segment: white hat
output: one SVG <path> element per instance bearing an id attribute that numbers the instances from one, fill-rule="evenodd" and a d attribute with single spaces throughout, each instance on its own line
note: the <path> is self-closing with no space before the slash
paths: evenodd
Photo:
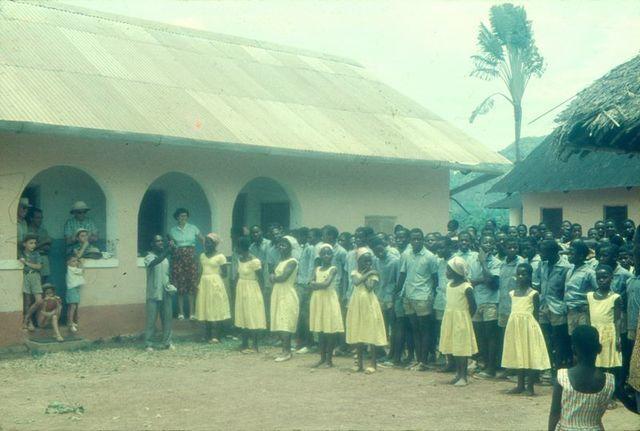
<path id="1" fill-rule="evenodd" d="M 72 206 L 70 212 L 72 213 L 78 211 L 89 211 L 90 209 L 90 207 L 83 201 L 76 201 Z"/>

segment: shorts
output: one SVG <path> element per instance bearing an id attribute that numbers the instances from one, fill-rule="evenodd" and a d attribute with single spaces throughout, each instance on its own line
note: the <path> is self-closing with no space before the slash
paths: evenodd
<path id="1" fill-rule="evenodd" d="M 30 294 L 34 295 L 43 293 L 41 282 L 41 276 L 39 272 L 35 271 L 34 272 L 24 273 L 23 280 L 23 293 Z"/>
<path id="2" fill-rule="evenodd" d="M 394 313 L 396 317 L 396 319 L 399 318 L 405 317 L 405 313 L 403 303 L 403 298 L 401 297 L 397 297 L 394 301 Z"/>
<path id="3" fill-rule="evenodd" d="M 83 286 L 78 286 L 80 287 L 69 288 L 67 289 L 66 294 L 66 300 L 67 304 L 79 304 L 80 300 L 80 293 L 79 289 Z"/>
<path id="4" fill-rule="evenodd" d="M 479 304 L 475 313 L 472 319 L 475 322 L 489 322 L 498 320 L 498 307 L 496 303 L 485 303 L 483 304 Z"/>
<path id="5" fill-rule="evenodd" d="M 379 301 L 381 309 L 383 312 L 394 308 L 394 302 L 392 301 Z"/>
<path id="6" fill-rule="evenodd" d="M 547 307 L 543 306 L 540 310 L 539 315 L 539 324 L 544 325 L 559 326 L 567 324 L 567 314 L 557 314 L 550 311 Z"/>
<path id="7" fill-rule="evenodd" d="M 510 314 L 505 314 L 503 313 L 498 315 L 498 326 L 502 328 L 505 328 L 507 325 Z"/>
<path id="8" fill-rule="evenodd" d="M 434 309 L 435 315 L 436 320 L 441 321 L 443 318 L 444 314 L 444 310 L 440 310 L 436 309 L 435 311 Z"/>
<path id="9" fill-rule="evenodd" d="M 405 315 L 412 315 L 414 314 L 420 317 L 427 316 L 433 314 L 433 300 L 415 300 L 404 298 L 403 303 L 404 311 Z"/>
<path id="10" fill-rule="evenodd" d="M 588 311 L 586 307 L 582 307 L 574 309 L 569 309 L 567 314 L 567 318 L 568 330 L 570 336 L 578 325 L 589 325 L 590 323 L 589 315 Z"/>

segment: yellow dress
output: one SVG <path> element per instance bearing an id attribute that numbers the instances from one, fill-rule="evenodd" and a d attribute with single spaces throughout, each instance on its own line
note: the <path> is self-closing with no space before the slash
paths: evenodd
<path id="1" fill-rule="evenodd" d="M 379 282 L 379 278 L 376 274 L 367 278 L 366 282 L 355 285 L 350 300 L 346 318 L 346 342 L 349 344 L 359 344 L 357 343 L 372 344 L 378 346 L 385 346 L 387 342 L 386 330 L 380 305 L 376 295 L 372 288 Z M 355 271 L 351 273 L 360 276 L 359 272 Z"/>
<path id="2" fill-rule="evenodd" d="M 296 264 L 296 268 L 286 281 L 279 283 L 274 283 L 271 296 L 270 323 L 272 332 L 284 332 L 295 333 L 297 328 L 297 324 L 299 312 L 299 299 L 295 287 L 295 281 L 297 276 L 298 268 Z M 288 263 L 292 261 L 297 263 L 296 258 L 290 258 L 280 262 L 275 269 L 274 273 L 278 277 L 282 275 Z"/>
<path id="3" fill-rule="evenodd" d="M 502 367 L 510 369 L 545 370 L 551 368 L 547 349 L 543 334 L 540 327 L 533 314 L 534 306 L 534 297 L 539 293 L 531 289 L 526 296 L 515 296 L 513 291 L 509 292 L 512 304 L 512 309 L 505 329 L 504 344 L 502 358 Z"/>
<path id="4" fill-rule="evenodd" d="M 621 352 L 617 351 L 616 344 L 615 311 L 615 302 L 621 296 L 615 293 L 610 293 L 605 299 L 596 299 L 593 292 L 588 292 L 587 296 L 591 326 L 597 329 L 602 347 L 601 353 L 596 357 L 596 367 L 608 368 L 621 367 L 622 363 Z"/>
<path id="5" fill-rule="evenodd" d="M 220 269 L 227 261 L 225 256 L 221 253 L 215 255 L 210 258 L 203 253 L 200 256 L 202 271 L 196 298 L 195 311 L 196 319 L 200 321 L 207 321 L 212 322 L 230 319 L 230 307 L 227 292 L 223 281 L 220 274 Z"/>
<path id="6" fill-rule="evenodd" d="M 309 325 L 310 331 L 314 332 L 331 334 L 344 332 L 344 326 L 340 306 L 336 289 L 336 276 L 327 288 L 312 291 L 310 302 L 310 320 Z M 334 267 L 330 267 L 325 270 L 318 266 L 315 271 L 315 280 L 320 283 L 325 282 Z"/>
<path id="7" fill-rule="evenodd" d="M 465 357 L 469 357 L 478 352 L 477 344 L 473 327 L 466 294 L 467 289 L 472 289 L 471 283 L 465 282 L 457 286 L 453 286 L 449 283 L 446 289 L 446 296 L 447 300 L 441 324 L 441 328 L 439 350 L 442 354 L 450 354 L 454 356 Z"/>
<path id="8" fill-rule="evenodd" d="M 255 272 L 261 269 L 261 260 L 254 258 L 245 262 L 239 261 L 238 268 L 238 281 L 236 287 L 235 310 L 235 326 L 241 328 L 252 330 L 266 329 L 266 320 L 264 300 Z"/>

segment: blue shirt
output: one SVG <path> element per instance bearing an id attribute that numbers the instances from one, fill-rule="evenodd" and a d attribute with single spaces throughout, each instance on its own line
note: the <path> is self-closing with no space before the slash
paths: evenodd
<path id="1" fill-rule="evenodd" d="M 564 295 L 566 277 L 568 272 L 572 266 L 565 256 L 561 256 L 559 260 L 552 266 L 546 261 L 542 261 L 536 272 L 535 278 L 539 281 L 540 289 L 540 307 L 546 306 L 549 311 L 557 315 L 562 315 L 566 314 L 566 306 L 563 299 Z"/>
<path id="2" fill-rule="evenodd" d="M 627 280 L 627 316 L 628 330 L 633 331 L 637 331 L 638 320 L 640 309 L 640 276 L 633 276 Z"/>
<path id="3" fill-rule="evenodd" d="M 199 229 L 194 225 L 188 223 L 187 222 L 183 228 L 176 226 L 172 227 L 169 233 L 175 244 L 178 248 L 185 247 L 195 247 L 198 237 L 200 233 Z"/>
<path id="4" fill-rule="evenodd" d="M 442 311 L 446 308 L 446 292 L 448 281 L 446 276 L 447 268 L 447 260 L 442 258 L 438 258 L 438 280 L 434 302 L 434 309 Z"/>
<path id="5" fill-rule="evenodd" d="M 501 265 L 499 279 L 499 294 L 498 311 L 500 315 L 509 315 L 511 311 L 511 298 L 509 294 L 510 291 L 515 289 L 516 285 L 516 271 L 519 264 L 527 262 L 521 256 L 517 256 L 512 262 L 507 262 L 506 257 Z"/>
<path id="6" fill-rule="evenodd" d="M 387 253 L 383 259 L 376 259 L 374 266 L 380 277 L 380 281 L 375 292 L 378 298 L 381 303 L 388 303 L 393 301 L 393 294 L 396 287 L 399 275 L 400 261 L 399 257 L 393 254 Z"/>
<path id="7" fill-rule="evenodd" d="M 411 300 L 429 300 L 434 298 L 435 294 L 435 280 L 438 270 L 438 263 L 435 255 L 424 247 L 416 254 L 411 247 L 403 256 L 401 271 L 407 274 L 403 287 L 404 297 Z"/>
<path id="8" fill-rule="evenodd" d="M 627 280 L 633 276 L 631 272 L 625 269 L 620 265 L 618 264 L 614 270 L 612 278 L 611 287 L 611 291 L 618 294 L 622 297 L 624 303 L 627 301 Z"/>
<path id="9" fill-rule="evenodd" d="M 490 286 L 483 282 L 484 278 L 484 273 L 479 258 L 479 253 L 471 250 L 464 253 L 458 252 L 456 255 L 463 258 L 467 264 L 469 269 L 469 281 L 474 285 L 473 290 L 477 305 L 489 303 L 497 304 L 499 301 L 499 290 Z M 493 255 L 488 255 L 486 262 L 488 269 L 492 277 L 499 277 L 502 264 L 502 261 Z"/>
<path id="10" fill-rule="evenodd" d="M 335 278 L 335 285 L 338 290 L 338 294 L 341 299 L 346 290 L 346 285 L 350 277 L 345 277 L 345 270 L 347 251 L 337 243 L 333 246 L 334 250 L 334 253 L 332 261 L 332 266 L 335 266 L 337 270 Z"/>
<path id="11" fill-rule="evenodd" d="M 583 265 L 577 268 L 573 265 L 567 273 L 565 284 L 564 302 L 569 310 L 588 305 L 586 294 L 589 292 L 597 290 L 597 283 L 595 275 L 595 271 L 592 264 L 588 263 L 584 263 Z"/>
<path id="12" fill-rule="evenodd" d="M 308 244 L 306 244 L 301 247 L 301 249 L 298 266 L 298 271 L 296 283 L 300 284 L 309 284 L 312 278 L 315 265 L 315 248 Z"/>

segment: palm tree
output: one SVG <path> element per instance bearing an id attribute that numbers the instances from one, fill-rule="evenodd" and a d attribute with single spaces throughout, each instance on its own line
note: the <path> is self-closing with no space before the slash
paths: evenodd
<path id="1" fill-rule="evenodd" d="M 481 22 L 478 37 L 478 46 L 480 50 L 480 54 L 471 57 L 475 67 L 471 75 L 486 80 L 498 78 L 507 86 L 508 94 L 497 92 L 492 94 L 482 101 L 471 114 L 469 121 L 473 122 L 478 115 L 487 113 L 493 106 L 495 96 L 502 96 L 513 106 L 515 129 L 515 139 L 514 143 L 517 163 L 521 160 L 519 143 L 522 123 L 522 100 L 527 85 L 532 75 L 541 76 L 544 71 L 544 62 L 535 44 L 531 23 L 527 18 L 524 7 L 507 3 L 499 5 L 492 6 L 490 10 L 490 30 Z"/>

